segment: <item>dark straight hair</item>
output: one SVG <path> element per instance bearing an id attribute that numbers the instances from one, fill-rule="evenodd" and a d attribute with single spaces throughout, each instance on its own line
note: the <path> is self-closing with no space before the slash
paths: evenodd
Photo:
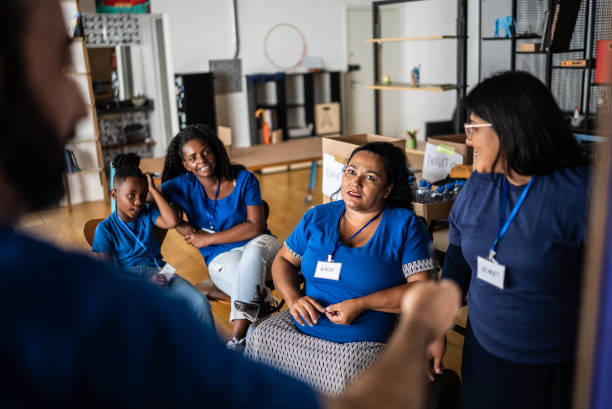
<path id="1" fill-rule="evenodd" d="M 491 124 L 499 137 L 500 148 L 493 165 L 493 170 L 503 156 L 506 160 L 506 172 L 512 171 L 522 175 L 532 175 L 545 174 L 562 168 L 588 164 L 588 157 L 575 139 L 563 114 L 552 95 L 542 82 L 527 72 L 514 71 L 497 74 L 479 83 L 465 98 L 465 106 L 468 114 L 473 113 Z"/>
<path id="2" fill-rule="evenodd" d="M 385 201 L 385 205 L 394 208 L 405 208 L 409 210 L 413 210 L 413 203 L 414 198 L 409 186 L 409 164 L 405 154 L 404 150 L 387 142 L 370 142 L 355 149 L 351 154 L 347 162 L 347 166 L 356 153 L 365 151 L 372 153 L 380 157 L 382 161 L 385 174 L 387 181 L 387 185 L 392 184 L 393 188 Z"/>
<path id="3" fill-rule="evenodd" d="M 244 166 L 231 163 L 225 147 L 214 131 L 206 125 L 202 124 L 198 124 L 188 126 L 177 134 L 170 143 L 167 150 L 162 175 L 162 182 L 172 179 L 182 174 L 187 172 L 183 165 L 184 156 L 182 150 L 183 146 L 188 142 L 196 139 L 206 143 L 210 147 L 215 159 L 215 175 L 219 178 L 231 181 L 235 179 Z"/>

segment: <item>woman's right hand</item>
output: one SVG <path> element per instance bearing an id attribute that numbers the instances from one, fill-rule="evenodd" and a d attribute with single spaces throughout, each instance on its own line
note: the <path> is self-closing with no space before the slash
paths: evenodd
<path id="1" fill-rule="evenodd" d="M 303 326 L 306 324 L 312 326 L 318 322 L 320 315 L 325 313 L 325 309 L 315 300 L 308 296 L 303 296 L 295 301 L 289 306 L 290 312 L 293 317 L 299 324 Z"/>
<path id="2" fill-rule="evenodd" d="M 181 223 L 175 227 L 178 233 L 182 235 L 185 239 L 190 235 L 197 232 L 197 230 L 192 226 L 186 222 L 185 221 L 181 221 Z"/>

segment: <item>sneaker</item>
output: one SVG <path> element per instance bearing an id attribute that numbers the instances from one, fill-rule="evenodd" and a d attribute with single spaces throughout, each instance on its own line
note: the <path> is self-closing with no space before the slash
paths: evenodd
<path id="1" fill-rule="evenodd" d="M 278 302 L 270 290 L 266 286 L 262 287 L 258 285 L 256 291 L 254 298 L 249 302 L 234 300 L 234 306 L 239 312 L 243 313 L 248 320 L 252 322 L 256 322 L 279 310 L 278 309 Z"/>
<path id="2" fill-rule="evenodd" d="M 246 345 L 246 338 L 238 339 L 237 337 L 233 337 L 232 339 L 227 342 L 226 347 L 229 350 L 235 351 L 241 353 L 243 353 L 245 349 Z"/>

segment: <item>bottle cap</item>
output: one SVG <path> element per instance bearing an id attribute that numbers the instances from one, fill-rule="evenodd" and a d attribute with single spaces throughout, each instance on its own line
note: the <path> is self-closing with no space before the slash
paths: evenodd
<path id="1" fill-rule="evenodd" d="M 426 187 L 427 183 L 427 181 L 423 179 L 421 181 L 420 179 L 419 186 L 422 187 Z"/>
<path id="2" fill-rule="evenodd" d="M 438 186 L 437 190 L 439 193 L 443 193 L 445 190 L 445 186 L 439 185 L 441 186 Z"/>

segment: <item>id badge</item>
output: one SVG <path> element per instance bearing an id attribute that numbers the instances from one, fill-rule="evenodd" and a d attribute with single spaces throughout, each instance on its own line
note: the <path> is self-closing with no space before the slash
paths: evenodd
<path id="1" fill-rule="evenodd" d="M 207 233 L 212 234 L 216 232 L 214 230 L 202 227 L 201 230 Z"/>
<path id="2" fill-rule="evenodd" d="M 477 277 L 482 280 L 500 289 L 504 289 L 505 272 L 506 268 L 505 266 L 494 261 L 489 260 L 485 258 L 478 256 L 477 259 Z"/>
<path id="3" fill-rule="evenodd" d="M 159 273 L 164 275 L 167 281 L 171 281 L 170 280 L 173 276 L 175 274 L 176 268 L 175 268 L 171 265 L 168 263 L 166 263 Z"/>
<path id="4" fill-rule="evenodd" d="M 319 278 L 333 280 L 338 281 L 340 278 L 340 274 L 342 263 L 333 262 L 325 261 L 318 261 L 317 264 L 314 276 L 315 278 Z"/>

